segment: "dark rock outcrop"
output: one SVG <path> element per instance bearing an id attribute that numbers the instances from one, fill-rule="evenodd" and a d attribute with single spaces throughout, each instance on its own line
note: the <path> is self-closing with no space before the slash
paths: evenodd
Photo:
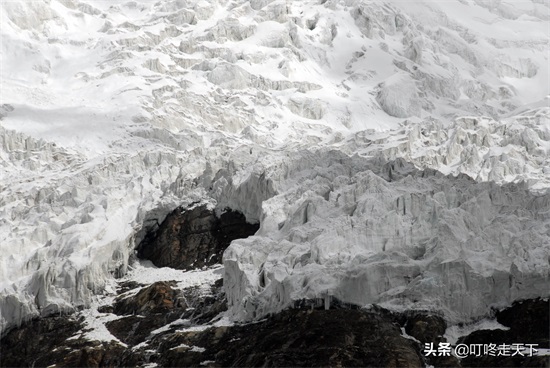
<path id="1" fill-rule="evenodd" d="M 8 332 L 0 341 L 0 367 L 9 367 L 28 366 L 43 367 L 54 365 L 61 367 L 93 367 L 138 366 L 151 362 L 151 345 L 136 350 L 132 348 L 150 339 L 153 331 L 180 319 L 187 323 L 176 323 L 158 336 L 172 334 L 179 328 L 207 322 L 227 309 L 221 278 L 208 289 L 196 287 L 179 290 L 175 288 L 175 282 L 157 282 L 147 287 L 134 283 L 122 283 L 118 292 L 122 293 L 113 305 L 98 308 L 101 313 L 118 314 L 121 318 L 110 321 L 105 324 L 110 333 L 129 346 L 126 347 L 116 342 L 91 341 L 81 335 L 87 329 L 82 319 L 77 319 L 73 316 L 60 316 L 37 319 L 25 323 L 20 327 Z M 141 287 L 143 288 L 132 296 L 125 296 L 128 292 Z"/>
<path id="2" fill-rule="evenodd" d="M 202 324 L 208 322 L 227 309 L 226 299 L 222 289 L 221 279 L 207 291 L 201 288 L 194 287 L 185 289 L 181 291 L 174 289 L 175 282 L 157 282 L 141 290 L 133 296 L 127 297 L 120 297 L 108 311 L 124 317 L 106 323 L 107 329 L 121 341 L 131 346 L 144 342 L 149 338 L 152 331 L 167 325 L 179 319 L 188 321 L 188 324 Z M 172 330 L 168 327 L 167 331 Z"/>
<path id="3" fill-rule="evenodd" d="M 223 312 L 227 310 L 227 300 L 223 288 L 223 279 L 218 279 L 211 287 L 208 293 L 205 292 L 199 288 L 190 288 L 185 290 L 184 293 L 186 299 L 189 307 L 184 317 L 189 319 L 196 324 L 203 324 L 209 322 Z"/>
<path id="4" fill-rule="evenodd" d="M 444 334 L 447 327 L 445 320 L 440 316 L 431 314 L 415 313 L 411 313 L 405 324 L 405 330 L 409 335 L 414 337 L 423 343 L 430 342 L 434 342 L 440 340 L 442 335 Z"/>
<path id="5" fill-rule="evenodd" d="M 447 327 L 447 323 L 441 316 L 426 312 L 418 311 L 411 311 L 403 314 L 400 318 L 407 334 L 417 339 L 421 344 L 423 348 L 425 343 L 432 343 L 436 346 L 443 342 L 447 342 L 443 336 Z M 436 356 L 430 355 L 425 357 L 427 363 L 436 367 L 460 367 L 461 365 L 459 360 L 453 356 Z"/>
<path id="6" fill-rule="evenodd" d="M 246 218 L 240 212 L 227 210 L 218 218 L 214 211 L 208 209 L 206 204 L 189 209 L 178 208 L 169 214 L 156 230 L 147 233 L 138 247 L 138 258 L 150 260 L 158 267 L 169 267 L 186 270 L 220 263 L 224 251 L 233 240 L 247 237 L 254 234 L 259 228 L 259 224 L 250 224 L 246 222 Z"/>
<path id="7" fill-rule="evenodd" d="M 101 367 L 134 366 L 144 361 L 138 354 L 131 354 L 120 344 L 113 342 L 92 341 L 79 337 L 79 332 L 83 328 L 82 322 L 69 316 L 59 316 L 57 317 L 47 317 L 27 322 L 22 326 L 9 332 L 0 342 L 0 367 L 46 367 L 54 364 L 60 367 Z"/>
<path id="8" fill-rule="evenodd" d="M 536 344 L 542 347 L 550 348 L 550 304 L 549 299 L 541 299 L 540 298 L 514 302 L 511 307 L 496 312 L 496 317 L 498 322 L 510 328 L 508 334 L 518 342 L 526 342 Z"/>
<path id="9" fill-rule="evenodd" d="M 166 314 L 181 308 L 186 309 L 185 301 L 177 290 L 174 289 L 175 283 L 165 282 L 156 282 L 145 288 L 141 289 L 138 293 L 133 296 L 125 298 L 119 298 L 115 303 L 113 307 L 113 313 L 118 315 L 135 314 L 150 314 L 161 313 Z"/>
<path id="10" fill-rule="evenodd" d="M 263 366 L 268 367 L 295 366 L 419 367 L 428 365 L 439 367 L 549 367 L 548 357 L 471 356 L 459 361 L 453 357 L 425 357 L 423 350 L 423 343 L 436 343 L 444 341 L 445 321 L 439 316 L 420 311 L 397 313 L 375 306 L 367 310 L 333 300 L 328 311 L 320 301 L 303 301 L 294 308 L 283 311 L 264 320 L 249 324 L 184 331 L 188 325 L 179 323 L 151 336 L 150 331 L 165 323 L 154 317 L 183 311 L 183 321 L 207 319 L 218 313 L 223 302 L 220 282 L 212 287 L 212 293 L 202 297 L 198 289 L 182 290 L 186 303 L 180 302 L 170 283 L 156 283 L 127 298 L 118 300 L 112 310 L 121 313 L 143 313 L 143 315 L 130 314 L 109 323 L 109 330 L 128 345 L 87 340 L 80 335 L 84 327 L 82 321 L 69 316 L 45 318 L 29 322 L 17 329 L 10 331 L 0 342 L 0 366 L 49 366 L 53 364 L 60 367 L 85 366 L 89 367 L 136 366 L 154 363 L 168 367 L 188 366 L 199 367 Z M 537 343 L 542 348 L 549 348 L 548 332 L 548 300 L 535 299 L 516 303 L 512 307 L 496 312 L 497 319 L 511 330 L 479 330 L 458 341 L 466 344 Z M 402 328 L 417 341 L 403 336 Z M 145 341 L 147 345 L 137 348 L 137 344 Z"/>
<path id="11" fill-rule="evenodd" d="M 68 316 L 63 317 L 49 317 L 30 321 L 25 324 L 25 328 L 17 328 L 10 331 L 7 335 L 2 338 L 0 359 L 2 366 L 30 366 L 35 365 L 40 366 L 45 364 L 43 356 L 62 346 L 67 338 L 77 333 L 82 326 L 81 321 L 76 320 Z M 58 354 L 65 355 L 62 351 Z"/>
<path id="12" fill-rule="evenodd" d="M 539 348 L 550 349 L 550 324 L 549 320 L 550 310 L 549 300 L 540 298 L 514 302 L 511 307 L 496 312 L 497 321 L 511 329 L 507 330 L 478 330 L 460 339 L 459 343 L 468 344 L 494 344 L 499 345 L 504 344 L 508 345 L 515 344 L 537 344 Z M 550 367 L 550 358 L 546 356 L 529 356 L 528 352 L 524 352 L 522 357 L 519 353 L 514 356 L 494 355 L 484 355 L 480 356 L 470 355 L 462 360 L 462 365 L 469 367 Z"/>
<path id="13" fill-rule="evenodd" d="M 187 307 L 185 300 L 181 294 L 172 287 L 176 283 L 162 282 L 157 282 L 147 287 L 142 289 L 135 295 L 125 298 L 120 298 L 114 303 L 111 313 L 128 316 L 112 321 L 106 323 L 107 329 L 120 340 L 129 345 L 136 345 L 146 340 L 146 339 L 152 331 L 172 322 L 179 318 L 185 311 Z"/>
<path id="14" fill-rule="evenodd" d="M 423 363 L 417 346 L 413 341 L 402 336 L 399 325 L 379 314 L 363 310 L 330 309 L 332 310 L 317 309 L 301 310 L 291 309 L 270 317 L 261 322 L 239 326 L 211 328 L 202 332 L 185 332 L 164 336 L 159 346 L 158 363 L 163 366 L 198 366 L 202 363 L 214 367 L 251 366 L 277 367 L 322 366 L 389 367 L 422 367 Z"/>

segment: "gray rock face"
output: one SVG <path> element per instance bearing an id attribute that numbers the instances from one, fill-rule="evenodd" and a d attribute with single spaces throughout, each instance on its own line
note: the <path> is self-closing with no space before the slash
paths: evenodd
<path id="1" fill-rule="evenodd" d="M 308 310 L 288 310 L 273 316 L 261 323 L 241 326 L 213 328 L 198 334 L 187 334 L 173 335 L 163 341 L 159 349 L 161 366 L 195 366 L 201 361 L 211 361 L 210 366 L 254 366 L 273 367 L 328 366 L 395 367 L 423 367 L 422 359 L 417 352 L 414 342 L 403 337 L 398 326 L 392 323 L 391 319 L 377 314 L 360 310 L 335 309 L 331 310 Z M 194 354 L 187 348 L 188 354 L 170 347 L 175 345 L 199 346 L 204 351 L 200 354 Z"/>
<path id="2" fill-rule="evenodd" d="M 445 332 L 447 325 L 446 321 L 440 316 L 428 313 L 411 311 L 406 313 L 401 319 L 401 323 L 404 324 L 404 328 L 407 334 L 417 339 L 421 344 L 432 343 L 436 346 L 440 343 L 446 342 L 446 340 L 443 336 Z M 432 355 L 425 357 L 429 364 L 438 367 L 457 367 L 461 366 L 460 362 L 455 356 L 435 356 Z"/>
<path id="3" fill-rule="evenodd" d="M 260 225 L 247 223 L 245 217 L 238 212 L 228 210 L 218 217 L 213 210 L 208 209 L 204 204 L 188 210 L 178 208 L 168 215 L 157 230 L 147 234 L 138 248 L 138 257 L 150 260 L 158 267 L 170 267 L 178 269 L 189 269 L 212 265 L 220 262 L 224 250 L 228 247 L 232 240 L 247 237 L 254 234 L 258 229 Z"/>
<path id="4" fill-rule="evenodd" d="M 329 305 L 326 300 L 300 300 L 291 308 L 254 323 L 186 329 L 185 321 L 193 320 L 203 323 L 222 310 L 224 295 L 220 292 L 221 282 L 216 282 L 208 296 L 201 296 L 190 290 L 183 290 L 182 296 L 169 283 L 157 282 L 128 297 L 123 296 L 140 285 L 121 285 L 123 294 L 109 311 L 122 316 L 105 325 L 124 344 L 91 340 L 81 337 L 85 327 L 82 321 L 70 316 L 49 317 L 31 321 L 9 332 L 0 342 L 0 366 L 46 366 L 55 365 L 59 367 L 85 366 L 89 367 L 155 365 L 160 367 L 199 366 L 215 367 L 258 366 L 266 367 L 295 366 L 423 367 L 427 365 L 439 367 L 547 367 L 547 357 L 470 357 L 460 360 L 452 356 L 424 356 L 424 344 L 447 342 L 443 335 L 447 324 L 443 317 L 424 311 L 392 312 L 377 305 L 367 309 L 333 299 Z M 550 348 L 550 341 L 547 333 L 549 300 L 531 299 L 516 303 L 510 307 L 494 312 L 498 321 L 511 328 L 507 330 L 478 330 L 462 338 L 458 343 L 473 344 L 504 343 L 509 344 L 521 342 L 538 344 L 539 348 Z M 174 302 L 176 294 L 184 297 L 186 303 Z M 180 320 L 174 320 L 174 314 L 182 315 Z"/>
<path id="5" fill-rule="evenodd" d="M 111 367 L 123 365 L 136 365 L 139 361 L 129 357 L 122 346 L 113 342 L 90 341 L 85 339 L 79 338 L 77 334 L 82 327 L 81 322 L 68 316 L 57 316 L 29 321 L 19 328 L 13 330 L 0 340 L 0 367 L 21 367 L 30 366 L 43 367 L 55 364 L 60 367 Z"/>
<path id="6" fill-rule="evenodd" d="M 114 313 L 119 315 L 130 314 L 166 313 L 177 308 L 179 306 L 185 307 L 185 302 L 178 296 L 178 292 L 171 287 L 170 283 L 166 282 L 157 282 L 139 291 L 135 296 L 119 300 L 114 304 Z"/>
<path id="7" fill-rule="evenodd" d="M 484 344 L 489 343 L 498 344 L 536 344 L 538 349 L 550 349 L 550 328 L 549 317 L 550 305 L 548 300 L 538 298 L 514 302 L 512 306 L 495 313 L 498 322 L 510 329 L 506 330 L 479 330 L 457 341 L 464 344 Z M 488 355 L 477 356 L 473 355 L 466 357 L 463 361 L 463 366 L 477 367 L 548 367 L 550 363 L 548 356 L 530 356 L 526 351 L 522 354 L 516 354 L 512 357 L 508 356 Z"/>
<path id="8" fill-rule="evenodd" d="M 193 323 L 206 323 L 226 309 L 225 297 L 221 289 L 222 285 L 221 281 L 214 284 L 208 292 L 191 288 L 183 290 L 177 290 L 175 282 L 157 282 L 142 289 L 133 296 L 125 297 L 121 295 L 112 307 L 103 308 L 103 312 L 112 313 L 122 317 L 106 323 L 106 329 L 122 342 L 131 346 L 137 345 L 148 340 L 153 331 L 168 325 L 178 320 L 186 320 Z"/>
<path id="9" fill-rule="evenodd" d="M 179 318 L 184 314 L 187 308 L 187 304 L 184 297 L 181 292 L 172 287 L 175 283 L 163 282 L 157 282 L 147 287 L 142 289 L 135 295 L 126 298 L 120 297 L 111 308 L 104 308 L 104 312 L 110 312 L 123 317 L 106 323 L 107 329 L 116 337 L 123 342 L 130 345 L 135 345 L 145 340 L 152 331 L 174 321 Z"/>

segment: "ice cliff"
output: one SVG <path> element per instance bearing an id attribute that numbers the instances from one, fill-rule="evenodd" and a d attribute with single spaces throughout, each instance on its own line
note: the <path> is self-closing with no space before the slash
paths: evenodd
<path id="1" fill-rule="evenodd" d="M 255 237 L 234 241 L 224 254 L 225 286 L 232 312 L 239 318 L 247 319 L 256 318 L 283 309 L 304 298 L 325 300 L 329 305 L 332 298 L 359 305 L 380 304 L 399 309 L 422 309 L 442 311 L 451 322 L 465 321 L 484 315 L 491 306 L 507 305 L 514 300 L 547 294 L 549 278 L 550 214 L 550 194 L 533 195 L 525 183 L 498 185 L 492 182 L 480 183 L 465 175 L 447 176 L 431 169 L 420 170 L 402 159 L 386 162 L 380 158 L 368 159 L 357 156 L 349 157 L 335 151 L 313 154 L 303 154 L 271 168 L 264 180 L 276 180 L 281 192 L 262 203 L 261 227 Z"/>

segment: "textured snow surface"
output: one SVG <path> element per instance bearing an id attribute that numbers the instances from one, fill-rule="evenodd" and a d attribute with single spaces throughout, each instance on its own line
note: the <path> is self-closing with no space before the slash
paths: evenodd
<path id="1" fill-rule="evenodd" d="M 548 2 L 469 0 L 443 1 L 276 0 L 166 1 L 43 1 L 3 1 L 0 5 L 0 330 L 34 316 L 92 306 L 98 294 L 109 294 L 112 278 L 125 275 L 135 246 L 147 228 L 177 206 L 200 200 L 242 211 L 250 221 L 263 221 L 256 237 L 234 242 L 225 255 L 225 273 L 232 318 L 252 318 L 283 308 L 296 299 L 336 297 L 361 304 L 380 303 L 398 308 L 433 306 L 457 321 L 480 315 L 487 304 L 505 304 L 517 298 L 548 294 L 550 146 L 548 51 L 550 14 Z M 446 176 L 464 173 L 474 178 Z"/>

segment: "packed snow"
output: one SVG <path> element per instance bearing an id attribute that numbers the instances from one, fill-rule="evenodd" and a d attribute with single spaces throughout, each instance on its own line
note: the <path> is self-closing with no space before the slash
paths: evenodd
<path id="1" fill-rule="evenodd" d="M 167 275 L 185 285 L 221 276 L 222 268 L 184 278 L 177 272 L 141 266 L 129 271 L 133 250 L 146 229 L 176 207 L 202 201 L 242 211 L 249 221 L 262 221 L 257 236 L 234 242 L 225 254 L 223 271 L 231 309 L 227 319 L 251 319 L 287 307 L 296 299 L 333 297 L 360 304 L 378 303 L 394 308 L 435 307 L 456 322 L 479 318 L 489 305 L 503 305 L 522 297 L 548 295 L 550 240 L 550 96 L 548 60 L 550 8 L 547 2 L 470 0 L 432 1 L 287 0 L 139 1 L 46 0 L 40 1 L 3 1 L 0 5 L 0 331 L 35 316 L 93 306 L 99 295 L 112 295 L 112 279 L 128 275 L 156 281 Z"/>

